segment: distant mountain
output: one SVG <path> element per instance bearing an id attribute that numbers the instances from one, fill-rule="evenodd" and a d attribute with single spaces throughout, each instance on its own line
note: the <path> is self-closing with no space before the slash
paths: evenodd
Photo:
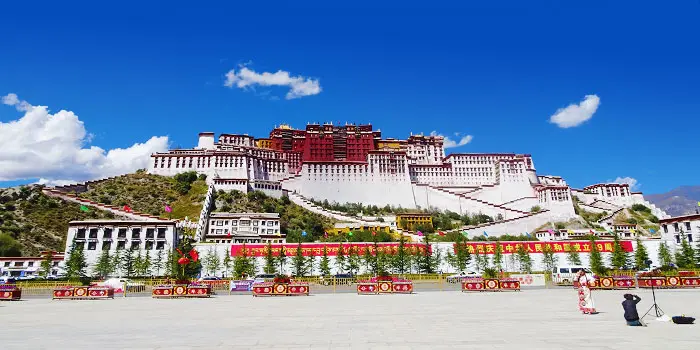
<path id="1" fill-rule="evenodd" d="M 665 193 L 659 194 L 644 195 L 646 199 L 672 216 L 676 216 L 695 213 L 699 209 L 698 204 L 700 201 L 700 186 L 681 186 Z"/>

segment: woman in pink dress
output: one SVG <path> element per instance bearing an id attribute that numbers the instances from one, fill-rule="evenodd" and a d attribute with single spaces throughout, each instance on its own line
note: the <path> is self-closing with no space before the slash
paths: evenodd
<path id="1" fill-rule="evenodd" d="M 587 276 L 584 270 L 580 270 L 574 279 L 578 284 L 578 306 L 580 311 L 585 314 L 596 314 L 597 312 L 595 308 L 594 303 L 589 286 L 589 283 L 593 282 L 591 278 Z"/>

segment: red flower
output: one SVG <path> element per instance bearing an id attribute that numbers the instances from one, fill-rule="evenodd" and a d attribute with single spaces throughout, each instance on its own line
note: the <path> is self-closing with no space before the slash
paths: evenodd
<path id="1" fill-rule="evenodd" d="M 185 257 L 180 257 L 182 258 L 178 259 L 178 264 L 183 265 L 185 265 L 189 263 L 190 261 L 189 259 Z"/>

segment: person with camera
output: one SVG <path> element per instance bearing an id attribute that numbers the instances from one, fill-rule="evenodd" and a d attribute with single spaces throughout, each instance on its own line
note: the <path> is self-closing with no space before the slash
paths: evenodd
<path id="1" fill-rule="evenodd" d="M 624 317 L 626 321 L 628 326 L 646 326 L 641 320 L 638 314 L 636 306 L 641 300 L 639 296 L 631 294 L 625 294 L 624 297 L 625 299 L 622 304 L 624 311 Z"/>

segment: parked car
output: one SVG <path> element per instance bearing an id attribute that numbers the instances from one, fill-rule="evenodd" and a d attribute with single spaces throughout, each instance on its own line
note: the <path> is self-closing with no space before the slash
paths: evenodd
<path id="1" fill-rule="evenodd" d="M 121 278 L 110 278 L 98 284 L 98 285 L 103 286 L 107 286 L 115 289 L 115 291 L 122 291 L 126 283 L 127 292 L 136 292 L 145 290 L 145 284 L 141 282 L 135 282 L 129 279 Z"/>
<path id="2" fill-rule="evenodd" d="M 447 283 L 460 283 L 462 278 L 473 277 L 481 277 L 481 274 L 471 271 L 469 271 L 465 272 L 463 271 L 458 274 L 451 275 L 446 278 Z"/>
<path id="3" fill-rule="evenodd" d="M 0 284 L 14 284 L 16 283 L 16 279 L 13 277 L 7 276 L 4 276 L 0 277 Z"/>
<path id="4" fill-rule="evenodd" d="M 254 283 L 269 282 L 271 282 L 275 277 L 275 275 L 273 274 L 257 274 L 254 279 Z"/>
<path id="5" fill-rule="evenodd" d="M 198 279 L 199 282 L 206 281 L 216 281 L 221 280 L 221 278 L 214 276 L 206 276 Z"/>
<path id="6" fill-rule="evenodd" d="M 591 270 L 583 266 L 567 265 L 557 266 L 552 269 L 552 279 L 555 284 L 569 285 L 573 284 L 574 278 L 580 270 L 584 270 L 588 278 L 592 280 L 594 276 Z"/>

